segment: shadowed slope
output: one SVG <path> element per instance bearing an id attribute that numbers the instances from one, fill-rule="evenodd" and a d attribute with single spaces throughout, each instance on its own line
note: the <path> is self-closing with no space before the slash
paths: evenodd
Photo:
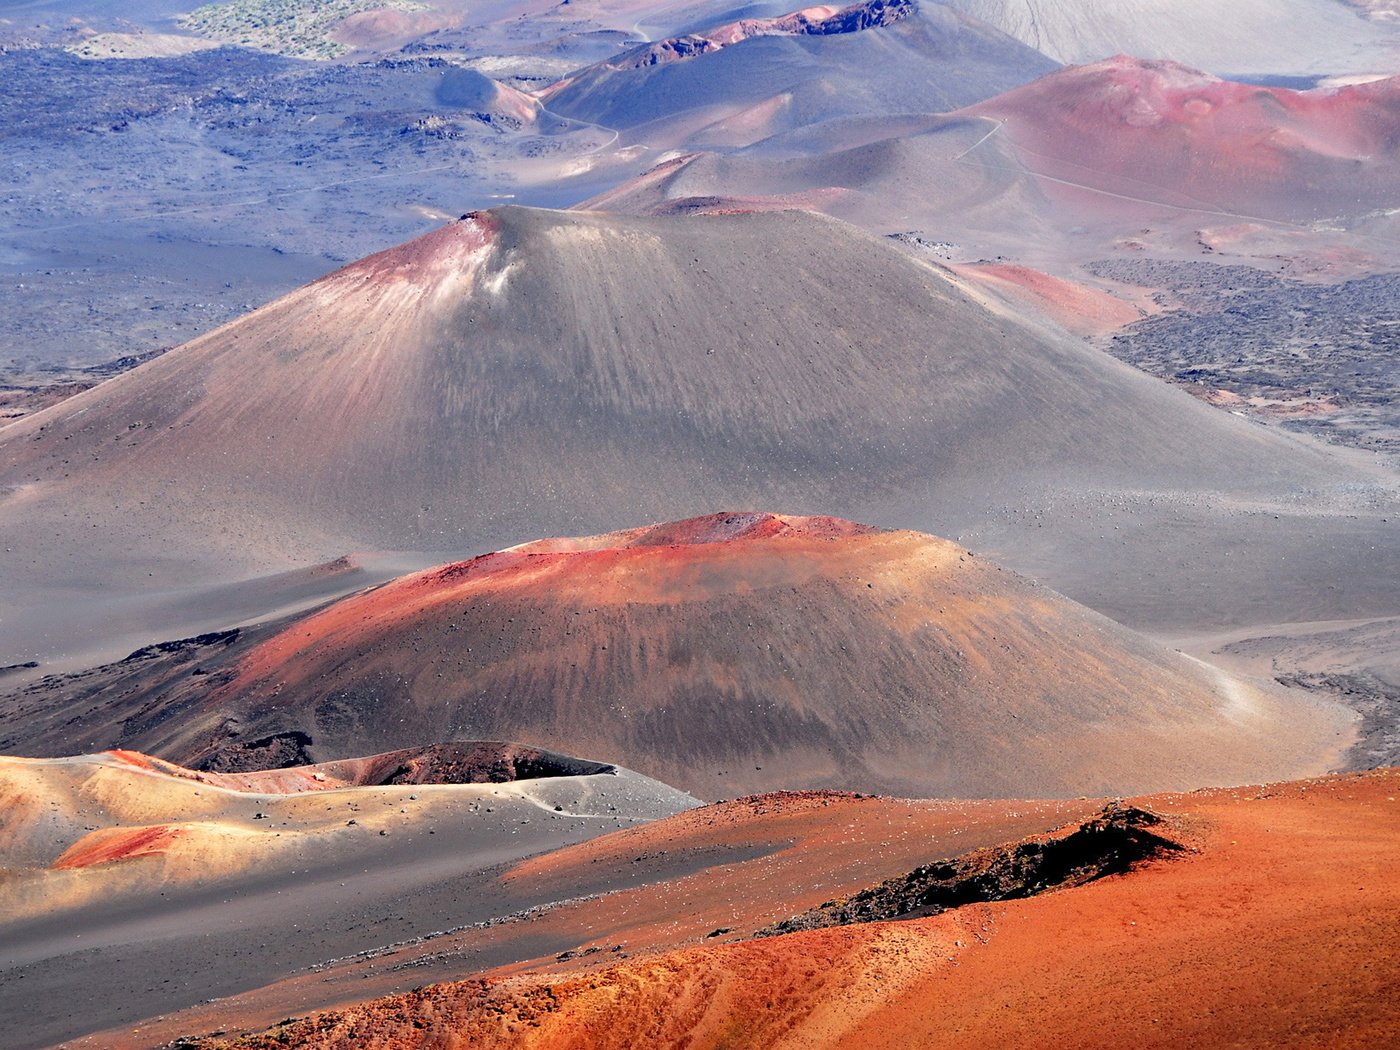
<path id="1" fill-rule="evenodd" d="M 103 725 L 104 696 L 78 697 L 79 725 L 68 727 L 58 706 L 52 730 L 8 726 L 13 748 L 63 751 L 74 733 L 224 771 L 276 763 L 265 741 L 300 739 L 311 757 L 453 738 L 515 739 L 612 759 L 703 797 L 779 787 L 830 787 L 958 797 L 1059 796 L 1234 782 L 1326 770 L 1352 740 L 1352 716 L 1340 709 L 1259 689 L 1164 649 L 1049 591 L 929 535 L 874 530 L 837 520 L 731 513 L 579 540 L 547 540 L 412 575 L 293 622 L 264 642 L 144 696 L 127 688 L 113 711 L 142 713 Z"/>
<path id="2" fill-rule="evenodd" d="M 128 751 L 112 752 L 114 756 L 160 773 L 195 780 L 236 791 L 290 794 L 300 791 L 318 791 L 352 787 L 404 785 L 501 783 L 552 777 L 587 776 L 617 772 L 615 767 L 521 745 L 490 741 L 470 741 L 423 746 L 368 756 L 305 765 L 230 771 L 209 767 L 196 772 L 154 757 Z"/>

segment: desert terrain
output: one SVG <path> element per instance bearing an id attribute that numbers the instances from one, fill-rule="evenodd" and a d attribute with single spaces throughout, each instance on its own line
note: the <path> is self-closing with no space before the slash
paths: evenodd
<path id="1" fill-rule="evenodd" d="M 1018 1047 L 1107 1047 L 1192 1045 L 1376 1046 L 1396 1034 L 1395 885 L 1386 875 L 1396 849 L 1395 773 L 1379 771 L 1276 785 L 1098 802 L 1017 805 L 1014 815 L 987 803 L 911 803 L 840 796 L 764 796 L 711 806 L 524 862 L 513 874 L 547 879 L 574 864 L 653 873 L 683 844 L 727 844 L 702 888 L 694 875 L 619 892 L 581 948 L 454 982 L 435 981 L 454 944 L 397 946 L 391 956 L 357 963 L 370 987 L 417 986 L 379 999 L 283 1020 L 264 1035 L 173 1038 L 194 1024 L 210 1029 L 260 997 L 242 997 L 162 1020 L 142 1042 L 117 1029 L 73 1045 L 139 1046 L 167 1036 L 182 1047 L 512 1046 L 767 1045 L 955 1046 L 972 1037 Z M 790 912 L 775 922 L 745 909 L 760 884 L 792 886 L 791 868 L 805 850 L 827 847 L 836 828 L 841 840 L 818 884 L 783 902 Z M 785 850 L 749 860 L 733 846 L 762 839 L 766 824 L 782 837 L 809 830 Z M 856 868 L 847 859 L 851 843 L 873 833 L 881 844 Z M 296 1002 L 301 981 L 265 991 L 277 1009 Z M 977 827 L 976 833 L 940 839 L 938 826 Z M 925 847 L 919 864 L 909 866 L 909 832 Z M 873 853 L 896 873 L 883 880 L 869 865 Z M 658 906 L 673 918 L 660 928 L 646 925 Z"/>
<path id="2" fill-rule="evenodd" d="M 1400 10 L 1392 0 L 1131 0 L 870 0 L 814 6 L 698 0 L 29 0 L 0 7 L 0 980 L 0 1046 L 20 1048 L 426 1047 L 1377 1046 L 1396 1042 L 1396 764 L 1400 762 L 1400 443 L 1396 364 L 1400 254 Z"/>

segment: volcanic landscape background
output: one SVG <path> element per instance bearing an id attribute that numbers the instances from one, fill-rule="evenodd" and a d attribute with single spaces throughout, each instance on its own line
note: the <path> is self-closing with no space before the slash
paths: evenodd
<path id="1" fill-rule="evenodd" d="M 35 0 L 0 13 L 0 700 L 0 1044 L 17 1047 L 421 1046 L 1015 1046 L 1384 1045 L 1400 1040 L 1395 770 L 1400 758 L 1400 10 L 1389 0 L 1170 1 L 877 0 L 819 7 L 656 0 L 229 0 L 191 10 L 170 0 Z"/>

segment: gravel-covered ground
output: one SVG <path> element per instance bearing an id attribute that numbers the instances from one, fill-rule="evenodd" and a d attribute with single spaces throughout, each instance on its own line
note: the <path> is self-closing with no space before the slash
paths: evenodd
<path id="1" fill-rule="evenodd" d="M 1329 285 L 1286 279 L 1249 266 L 1155 261 L 1104 261 L 1091 267 L 1099 276 L 1165 291 L 1158 294 L 1165 311 L 1136 323 L 1107 342 L 1106 348 L 1120 359 L 1163 378 L 1184 384 L 1196 395 L 1241 412 L 1271 416 L 1286 425 L 1336 442 L 1396 455 L 1400 450 L 1400 274 L 1378 274 Z"/>
<path id="2" fill-rule="evenodd" d="M 518 171 L 541 170 L 591 152 L 609 140 L 606 130 L 547 117 L 527 125 L 474 105 L 486 85 L 479 75 L 435 57 L 402 57 L 354 63 L 302 62 L 238 47 L 167 58 L 88 61 L 51 46 L 0 51 L 0 276 L 0 387 L 26 374 L 77 369 L 183 342 L 348 261 L 404 241 L 468 210 L 508 201 L 567 205 Z"/>

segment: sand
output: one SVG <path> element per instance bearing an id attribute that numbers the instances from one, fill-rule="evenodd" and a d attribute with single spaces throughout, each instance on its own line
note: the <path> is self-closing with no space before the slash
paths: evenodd
<path id="1" fill-rule="evenodd" d="M 926 919 L 839 928 L 732 945 L 690 948 L 573 976 L 542 971 L 504 980 L 444 984 L 291 1024 L 245 1046 L 340 1047 L 349 1035 L 387 1046 L 559 1047 L 692 1046 L 779 1047 L 857 1045 L 864 1046 L 1147 1047 L 1236 1045 L 1366 1047 L 1391 1043 L 1400 1033 L 1400 973 L 1392 947 L 1400 887 L 1387 877 L 1400 843 L 1395 770 L 1241 791 L 1153 797 L 1140 802 L 1165 817 L 1186 850 L 1121 875 L 1029 899 L 968 906 Z"/>

